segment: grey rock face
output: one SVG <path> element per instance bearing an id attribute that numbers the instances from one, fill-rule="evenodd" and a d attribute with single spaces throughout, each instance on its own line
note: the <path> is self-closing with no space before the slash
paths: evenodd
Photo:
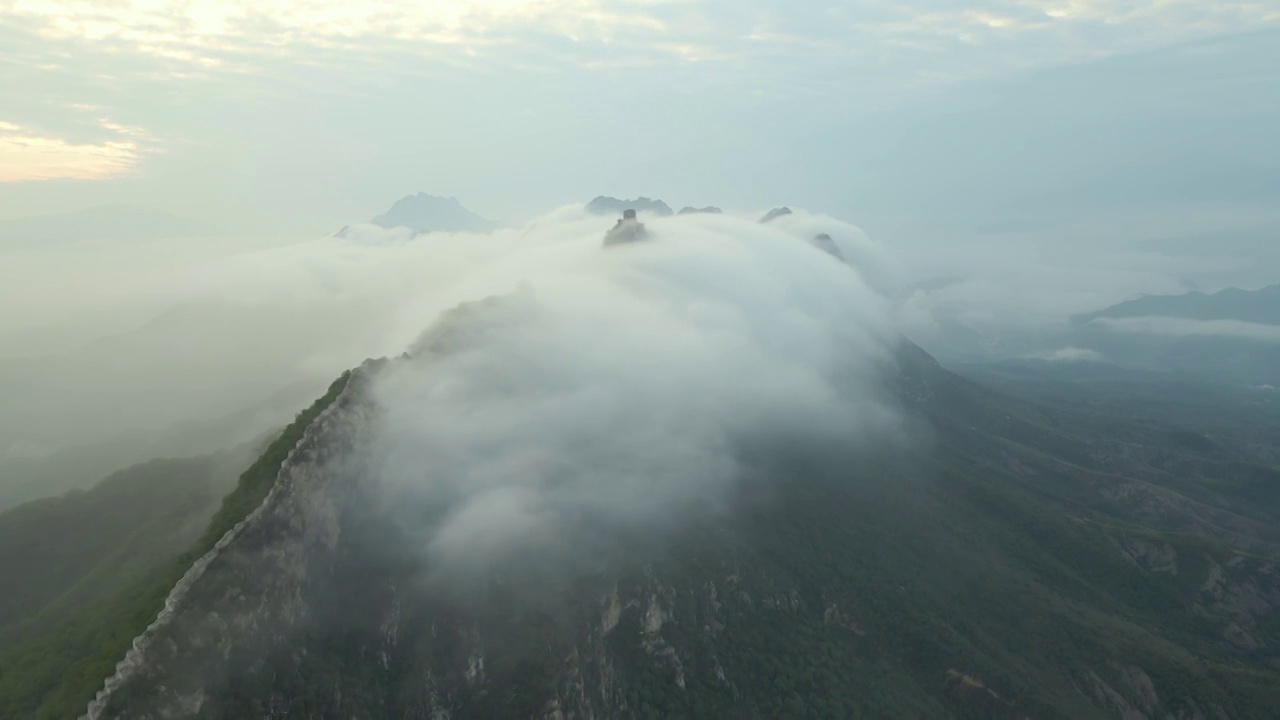
<path id="1" fill-rule="evenodd" d="M 812 244 L 836 258 L 842 261 L 844 260 L 844 255 L 836 244 L 832 237 L 826 233 L 821 233 L 813 237 Z"/>
<path id="2" fill-rule="evenodd" d="M 763 216 L 760 220 L 761 223 L 768 223 L 780 217 L 792 214 L 791 208 L 785 207 L 776 208 L 771 210 Z"/>
<path id="3" fill-rule="evenodd" d="M 604 247 L 635 242 L 648 238 L 648 232 L 644 225 L 636 219 L 634 211 L 628 211 L 627 215 L 622 218 L 607 232 L 603 242 Z"/>

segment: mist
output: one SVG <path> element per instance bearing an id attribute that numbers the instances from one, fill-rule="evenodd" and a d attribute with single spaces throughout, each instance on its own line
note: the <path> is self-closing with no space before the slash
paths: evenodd
<path id="1" fill-rule="evenodd" d="M 1068 334 L 1070 317 L 1140 294 L 1181 293 L 1198 273 L 1229 272 L 1243 260 L 1170 252 L 1130 242 L 1112 246 L 1055 244 L 1031 232 L 1018 237 L 962 234 L 942 246 L 908 234 L 885 242 L 846 222 L 800 209 L 760 226 L 758 207 L 720 217 L 697 215 L 647 221 L 670 238 L 659 244 L 666 255 L 638 253 L 635 267 L 597 250 L 608 221 L 570 205 L 520 225 L 487 233 L 411 233 L 405 229 L 353 224 L 340 236 L 290 242 L 286 237 L 175 239 L 84 238 L 6 249 L 0 300 L 22 311 L 6 315 L 0 328 L 0 457 L 12 485 L 50 483 L 43 492 L 28 488 L 24 498 L 91 483 L 118 468 L 153 457 L 198 454 L 263 437 L 308 404 L 337 374 L 368 358 L 403 353 L 434 318 L 461 302 L 511 292 L 541 277 L 537 303 L 572 305 L 570 291 L 604 317 L 625 317 L 636 309 L 636 284 L 659 284 L 654 301 L 688 303 L 737 326 L 738 337 L 706 318 L 704 328 L 641 317 L 653 340 L 634 355 L 652 362 L 664 339 L 704 330 L 751 348 L 774 332 L 797 332 L 779 318 L 771 328 L 755 325 L 777 309 L 729 280 L 758 277 L 763 261 L 802 275 L 827 278 L 860 299 L 834 300 L 830 288 L 760 284 L 753 292 L 797 295 L 777 305 L 799 314 L 832 302 L 869 329 L 874 318 L 881 338 L 893 328 L 943 358 L 1020 357 L 1084 359 L 1076 354 L 1054 354 L 1075 342 Z M 1195 334 L 1268 338 L 1271 328 L 1197 328 Z M 810 245 L 819 233 L 832 236 L 843 263 Z M 568 347 L 568 339 L 553 350 L 575 358 L 592 342 Z M 761 237 L 793 240 L 781 256 Z M 777 366 L 759 374 L 787 377 Z M 798 339 L 794 350 L 812 350 Z"/>
<path id="2" fill-rule="evenodd" d="M 882 381 L 898 340 L 887 301 L 858 272 L 808 242 L 816 228 L 834 231 L 844 248 L 871 257 L 874 250 L 856 230 L 812 215 L 776 226 L 724 215 L 646 219 L 650 240 L 602 250 L 600 220 L 565 211 L 531 226 L 521 239 L 522 248 L 460 281 L 457 292 L 481 300 L 447 313 L 410 346 L 408 357 L 388 369 L 374 390 L 383 412 L 365 473 L 375 473 L 385 493 L 385 509 L 414 540 L 431 566 L 452 580 L 490 576 L 493 566 L 546 570 L 603 560 L 623 538 L 660 535 L 687 522 L 727 512 L 739 481 L 760 471 L 744 459 L 766 447 L 803 441 L 847 448 L 907 438 Z"/>
<path id="3" fill-rule="evenodd" d="M 821 11 L 760 16 L 753 9 L 631 4 L 613 20 L 587 19 L 566 45 L 554 3 L 527 17 L 518 13 L 473 24 L 476 57 L 453 66 L 458 47 L 433 34 L 410 43 L 418 56 L 378 33 L 439 25 L 428 8 L 351 9 L 388 21 L 340 51 L 321 31 L 248 41 L 234 59 L 178 53 L 209 62 L 193 72 L 131 40 L 105 55 L 100 39 L 42 31 L 65 21 L 51 7 L 23 7 L 4 32 L 42 61 L 11 65 L 15 107 L 0 122 L 0 146 L 16 172 L 0 197 L 0 463 L 29 466 L 83 445 L 111 446 L 109 463 L 83 463 L 96 473 L 159 454 L 198 452 L 253 437 L 285 422 L 337 373 L 368 356 L 401 352 L 429 318 L 467 295 L 453 287 L 473 268 L 519 249 L 528 222 L 558 204 L 602 193 L 742 209 L 747 219 L 780 202 L 815 209 L 776 221 L 782 229 L 810 235 L 840 217 L 835 235 L 859 279 L 888 300 L 897 329 L 944 360 L 1040 356 L 1071 345 L 1069 318 L 1139 295 L 1267 285 L 1279 274 L 1275 124 L 1280 115 L 1275 18 L 1256 7 L 1218 8 L 1225 25 L 1188 23 L 1169 5 L 1154 26 L 1067 17 L 969 29 L 987 40 L 920 44 L 913 22 L 866 25 L 856 12 L 838 20 Z M 343 239 L 316 235 L 385 212 L 397 195 L 420 190 L 459 197 L 476 213 L 514 228 L 485 235 L 412 235 L 363 225 Z M 142 7 L 102 11 L 122 28 L 200 21 Z M 877 62 L 830 51 L 852 36 Z M 267 28 L 255 25 L 221 38 L 235 46 Z M 932 28 L 937 16 L 904 6 L 898 10 Z M 689 44 L 667 42 L 658 27 L 687 31 Z M 105 68 L 96 80 L 78 78 L 75 66 Z M 979 18 L 957 10 L 957 29 Z M 617 43 L 619 27 L 643 34 Z M 257 54 L 277 41 L 289 52 Z M 191 40 L 184 29 L 163 42 Z M 588 54 L 568 61 L 566 46 Z"/>
<path id="4" fill-rule="evenodd" d="M 576 302 L 591 307 L 592 316 L 574 315 L 583 334 L 591 321 L 606 328 L 624 317 L 638 321 L 648 343 L 635 348 L 635 358 L 664 363 L 665 343 L 685 337 L 684 351 L 667 359 L 688 363 L 688 371 L 712 376 L 713 359 L 722 353 L 757 365 L 740 369 L 781 384 L 790 376 L 758 343 L 779 343 L 807 353 L 836 352 L 816 346 L 813 333 L 829 332 L 835 318 L 848 314 L 849 327 L 868 334 L 863 352 L 883 346 L 893 324 L 886 290 L 900 282 L 892 254 L 853 225 L 801 211 L 766 227 L 755 222 L 762 210 L 722 217 L 695 216 L 648 221 L 665 239 L 642 252 L 602 253 L 598 244 L 610 221 L 567 206 L 516 228 L 483 233 L 412 233 L 368 225 L 353 225 L 346 234 L 244 250 L 244 244 L 184 243 L 166 251 L 161 243 L 72 242 L 66 250 L 29 248 L 8 253 L 4 303 L 25 309 L 0 334 L 0 381 L 6 401 L 0 413 L 0 455 L 11 483 L 51 483 L 44 491 L 28 490 L 24 498 L 93 482 L 115 469 L 154 457 L 203 453 L 259 438 L 287 422 L 341 372 L 369 358 L 403 353 L 435 318 L 456 304 L 536 283 L 538 303 L 554 302 L 561 313 Z M 597 343 L 558 336 L 542 357 L 579 357 L 587 347 L 613 352 L 621 365 L 623 348 L 596 344 L 611 336 L 595 331 Z M 644 292 L 653 293 L 650 302 L 685 308 L 690 318 L 645 316 Z M 820 231 L 834 237 L 848 263 L 841 263 L 807 242 Z M 811 287 L 794 279 L 765 282 L 769 265 L 823 281 Z M 799 361 L 801 368 L 831 361 L 815 356 Z M 725 344 L 696 348 L 715 337 Z"/>

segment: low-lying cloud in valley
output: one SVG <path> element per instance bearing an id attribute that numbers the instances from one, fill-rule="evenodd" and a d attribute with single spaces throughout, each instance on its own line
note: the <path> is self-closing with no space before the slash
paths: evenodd
<path id="1" fill-rule="evenodd" d="M 1072 347 L 1065 347 L 1054 351 L 1030 355 L 1029 358 L 1055 362 L 1071 363 L 1086 362 L 1105 362 L 1107 358 L 1099 352 L 1091 349 Z"/>
<path id="2" fill-rule="evenodd" d="M 1226 319 L 1207 320 L 1154 316 L 1123 318 L 1097 318 L 1090 321 L 1091 325 L 1102 327 L 1115 332 L 1170 337 L 1197 337 L 1255 341 L 1263 343 L 1280 343 L 1280 326 Z"/>

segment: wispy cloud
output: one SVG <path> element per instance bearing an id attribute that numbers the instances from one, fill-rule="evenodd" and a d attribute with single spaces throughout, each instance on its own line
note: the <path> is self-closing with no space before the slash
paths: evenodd
<path id="1" fill-rule="evenodd" d="M 8 88 L 4 118 L 22 129 L 6 131 L 6 158 L 22 157 L 22 171 L 7 169 L 9 178 L 105 176 L 136 166 L 141 144 L 129 134 L 89 140 L 72 137 L 78 123 L 55 108 L 92 103 L 123 122 L 144 126 L 170 140 L 208 138 L 196 106 L 245 107 L 292 98 L 303 106 L 326 94 L 382 100 L 381 89 L 420 81 L 424 107 L 480 107 L 491 99 L 521 94 L 529 106 L 561 104 L 568 124 L 590 113 L 585 95 L 600 81 L 657 95 L 672 91 L 716 99 L 703 106 L 742 109 L 797 101 L 822 101 L 828 114 L 888 106 L 924 89 L 1261 26 L 1280 21 L 1274 4 L 1245 0 L 1207 4 L 1180 0 L 988 0 L 958 4 L 932 0 L 907 4 L 878 0 L 784 6 L 765 0 L 460 0 L 453 2 L 291 0 L 0 0 L 0 84 Z M 51 160 L 44 171 L 31 169 L 39 156 Z M 619 103 L 600 92 L 602 106 Z"/>
<path id="2" fill-rule="evenodd" d="M 1106 358 L 1100 353 L 1093 350 L 1069 346 L 1048 352 L 1033 354 L 1028 356 L 1029 358 L 1055 362 L 1069 363 L 1090 362 L 1105 362 Z"/>
<path id="3" fill-rule="evenodd" d="M 97 123 L 108 139 L 90 142 L 77 142 L 45 133 L 38 129 L 0 120 L 0 182 L 42 181 L 68 179 L 79 180 L 95 180 L 117 177 L 134 172 L 141 156 L 152 149 L 146 144 L 147 134 L 140 128 L 118 124 L 103 118 Z"/>
<path id="4" fill-rule="evenodd" d="M 1180 318 L 1155 316 L 1127 318 L 1098 318 L 1089 323 L 1119 332 L 1176 337 L 1213 337 L 1243 339 L 1269 343 L 1280 343 L 1280 326 L 1232 320 L 1196 320 Z"/>
<path id="5" fill-rule="evenodd" d="M 126 0 L 106 4 L 92 0 L 3 0 L 0 14 L 47 41 L 92 43 L 96 48 L 210 68 L 242 65 L 308 48 L 340 52 L 385 50 L 389 45 L 410 44 L 421 54 L 443 57 L 451 53 L 499 53 L 556 39 L 591 47 L 605 56 L 640 51 L 681 61 L 737 58 L 752 45 L 776 44 L 802 53 L 837 38 L 843 45 L 861 48 L 928 48 L 930 39 L 973 45 L 996 45 L 1034 36 L 1065 53 L 1096 51 L 1096 45 L 1121 47 L 1200 34 L 1245 29 L 1280 18 L 1280 11 L 1266 3 L 1243 1 L 1206 4 L 1179 0 L 990 0 L 960 4 L 933 2 L 902 4 L 865 0 L 841 6 L 814 6 L 777 12 L 768 3 L 709 0 L 459 0 L 455 2 L 419 3 L 391 0 L 345 3 L 328 0 L 192 0 L 185 2 Z M 609 65 L 609 57 L 594 57 L 598 65 Z M 1075 32 L 1083 28 L 1092 30 L 1088 38 Z M 1042 44 L 1039 52 L 1055 50 Z"/>
<path id="6" fill-rule="evenodd" d="M 470 52 L 513 44 L 515 34 L 529 40 L 546 33 L 578 42 L 616 43 L 635 33 L 665 33 L 670 29 L 654 9 L 668 7 L 676 3 L 630 2 L 620 3 L 603 0 L 471 0 L 443 3 L 416 3 L 394 0 L 348 3 L 325 0 L 301 0 L 154 2 L 150 0 L 125 0 L 106 5 L 90 0 L 18 0 L 0 5 L 0 16 L 8 15 L 25 22 L 30 31 L 50 41 L 83 41 L 113 52 L 144 55 L 211 68 L 284 55 L 300 47 L 333 51 L 374 50 L 388 43 L 414 43 L 424 54 L 449 50 Z"/>

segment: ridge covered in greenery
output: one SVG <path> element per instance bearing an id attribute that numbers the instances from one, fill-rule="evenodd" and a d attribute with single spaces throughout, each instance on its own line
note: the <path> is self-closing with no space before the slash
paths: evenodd
<path id="1" fill-rule="evenodd" d="M 0 638 L 0 717 L 58 720 L 79 716 L 138 635 L 155 619 L 171 589 L 196 559 L 207 553 L 222 536 L 263 502 L 278 476 L 282 464 L 313 421 L 342 393 L 350 376 L 348 371 L 332 383 L 324 395 L 302 411 L 240 476 L 237 485 L 225 497 L 204 530 L 184 552 L 140 559 L 115 552 L 99 560 L 97 569 L 75 582 L 59 596 L 78 598 L 74 608 L 59 614 L 57 597 L 22 618 L 13 617 Z M 172 474 L 190 471 L 190 462 L 170 461 L 150 468 L 165 475 L 143 485 L 130 501 L 141 507 L 155 504 L 157 493 L 172 492 Z M 126 547 L 160 549 L 172 542 L 173 528 L 162 519 L 137 526 Z M 68 499 L 33 502 L 0 515 L 0 533 L 7 526 L 41 521 L 42 511 Z M 65 522 L 86 522 L 101 510 L 95 503 L 84 503 Z M 57 536 L 33 542 L 26 550 L 34 563 L 51 549 L 46 543 L 57 541 Z M 91 547 L 105 538 L 81 538 L 80 546 Z M 138 567 L 124 574 L 130 560 Z"/>

